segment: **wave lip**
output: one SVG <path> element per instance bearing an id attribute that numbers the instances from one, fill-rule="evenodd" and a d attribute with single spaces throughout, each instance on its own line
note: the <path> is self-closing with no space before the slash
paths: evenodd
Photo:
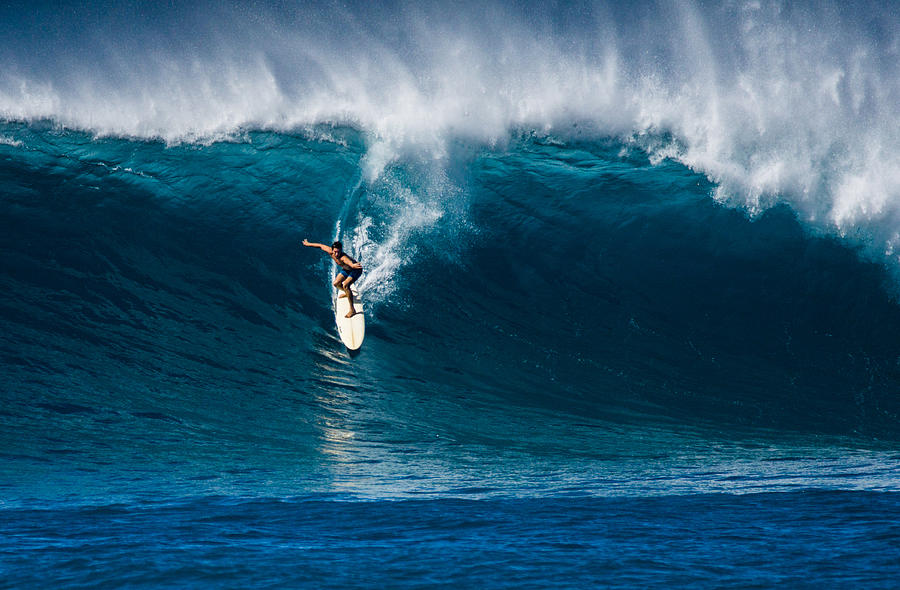
<path id="1" fill-rule="evenodd" d="M 447 160 L 457 138 L 493 145 L 509 140 L 511 130 L 525 129 L 566 138 L 632 137 L 656 159 L 674 158 L 717 183 L 717 198 L 757 214 L 779 203 L 788 203 L 814 231 L 840 236 L 863 246 L 875 257 L 897 260 L 900 213 L 900 18 L 888 9 L 865 3 L 749 3 L 740 7 L 660 2 L 625 11 L 613 7 L 563 8 L 553 13 L 528 3 L 464 5 L 451 13 L 438 2 L 411 7 L 358 5 L 343 11 L 330 5 L 303 4 L 263 9 L 252 18 L 236 7 L 92 8 L 69 22 L 48 8 L 27 16 L 6 10 L 6 28 L 12 40 L 3 52 L 9 66 L 0 77 L 0 117 L 18 121 L 48 120 L 96 134 L 161 139 L 169 143 L 224 140 L 251 129 L 289 131 L 324 124 L 348 124 L 363 130 L 368 146 L 364 173 L 370 182 L 394 161 L 416 153 Z M 105 40 L 98 52 L 94 39 Z"/>

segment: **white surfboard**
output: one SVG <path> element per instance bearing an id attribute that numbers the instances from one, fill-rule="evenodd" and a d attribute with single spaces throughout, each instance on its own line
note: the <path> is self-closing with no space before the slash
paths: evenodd
<path id="1" fill-rule="evenodd" d="M 355 314 L 350 318 L 345 317 L 349 310 L 349 303 L 347 298 L 336 296 L 334 301 L 335 319 L 339 334 L 342 341 L 349 350 L 358 350 L 362 344 L 365 334 L 365 319 L 362 312 L 363 308 L 356 290 L 351 288 L 353 294 Z M 339 290 L 336 295 L 342 294 Z"/>

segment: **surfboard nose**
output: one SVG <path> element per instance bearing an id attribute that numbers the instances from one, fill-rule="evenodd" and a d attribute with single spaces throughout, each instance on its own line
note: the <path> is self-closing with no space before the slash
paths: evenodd
<path id="1" fill-rule="evenodd" d="M 363 306 L 359 299 L 359 295 L 357 291 L 351 289 L 354 300 L 354 315 L 349 318 L 345 317 L 350 310 L 349 302 L 346 297 L 335 297 L 334 302 L 335 320 L 341 340 L 349 350 L 356 350 L 360 348 L 363 342 L 365 335 L 365 317 L 363 313 Z"/>

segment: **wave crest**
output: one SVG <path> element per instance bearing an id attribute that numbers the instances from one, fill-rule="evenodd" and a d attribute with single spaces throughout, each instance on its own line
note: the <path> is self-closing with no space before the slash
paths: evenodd
<path id="1" fill-rule="evenodd" d="M 658 159 L 674 158 L 718 183 L 717 198 L 756 213 L 786 201 L 811 228 L 862 242 L 874 255 L 894 257 L 900 243 L 894 229 L 900 218 L 900 22 L 890 9 L 871 4 L 750 2 L 724 5 L 660 2 L 625 8 L 580 4 L 549 10 L 528 2 L 515 5 L 465 3 L 451 11 L 438 2 L 415 5 L 286 5 L 254 12 L 234 7 L 128 8 L 95 6 L 70 23 L 47 8 L 28 19 L 8 10 L 3 15 L 11 40 L 3 55 L 10 67 L 0 76 L 0 116 L 13 120 L 45 119 L 98 134 L 160 139 L 172 143 L 223 139 L 247 129 L 290 130 L 322 124 L 351 124 L 364 132 L 368 146 L 364 177 L 373 182 L 393 162 L 412 153 L 443 161 L 459 138 L 491 146 L 508 140 L 512 129 L 565 137 L 634 137 Z"/>

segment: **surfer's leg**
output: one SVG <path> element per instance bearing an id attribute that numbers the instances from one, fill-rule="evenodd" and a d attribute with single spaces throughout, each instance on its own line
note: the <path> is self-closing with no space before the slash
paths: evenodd
<path id="1" fill-rule="evenodd" d="M 337 289 L 343 290 L 343 282 L 345 277 L 342 273 L 338 273 L 335 278 L 333 282 L 333 286 Z M 345 293 L 342 293 L 337 296 L 340 297 L 346 297 Z"/>
<path id="2" fill-rule="evenodd" d="M 354 307 L 352 291 L 351 292 L 350 286 L 355 280 L 355 278 L 351 276 L 346 279 L 343 283 L 341 287 L 344 291 L 345 294 L 348 299 L 349 308 L 350 310 L 345 317 L 350 318 L 356 313 Z"/>

